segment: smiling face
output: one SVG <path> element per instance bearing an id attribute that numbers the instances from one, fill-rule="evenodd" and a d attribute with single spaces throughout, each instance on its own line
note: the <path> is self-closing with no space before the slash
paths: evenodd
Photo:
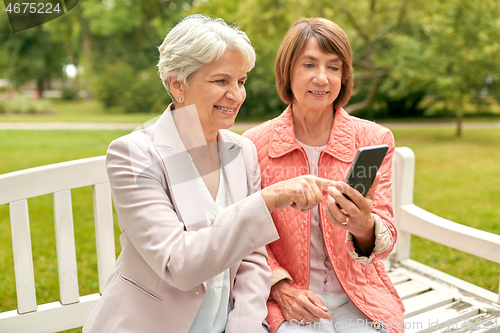
<path id="1" fill-rule="evenodd" d="M 216 141 L 217 133 L 220 129 L 229 129 L 234 123 L 235 119 L 242 104 L 246 97 L 246 93 L 244 85 L 247 78 L 247 66 L 241 53 L 234 50 L 227 50 L 221 58 L 205 65 L 193 73 L 189 80 L 187 86 L 182 83 L 171 84 L 173 94 L 177 101 L 181 97 L 183 102 L 178 102 L 176 106 L 178 108 L 195 104 L 205 136 L 207 141 Z"/>
<path id="2" fill-rule="evenodd" d="M 296 62 L 292 70 L 291 77 L 291 88 L 294 97 L 293 102 L 294 110 L 300 109 L 305 111 L 328 112 L 333 112 L 333 103 L 340 93 L 342 81 L 342 62 L 336 54 L 323 52 L 320 47 L 315 37 L 309 39 L 302 53 Z"/>

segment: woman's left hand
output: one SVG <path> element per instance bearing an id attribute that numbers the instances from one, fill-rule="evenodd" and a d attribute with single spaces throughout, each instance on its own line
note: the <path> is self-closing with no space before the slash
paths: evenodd
<path id="1" fill-rule="evenodd" d="M 361 254 L 368 256 L 372 251 L 375 245 L 375 236 L 374 232 L 375 226 L 375 221 L 372 214 L 373 206 L 373 201 L 376 189 L 380 180 L 380 173 L 377 173 L 373 183 L 365 198 L 360 192 L 343 182 L 338 182 L 335 186 L 329 187 L 328 191 L 330 195 L 327 200 L 327 203 L 325 208 L 327 216 L 332 224 L 349 231 L 353 234 L 356 246 Z M 343 196 L 344 192 L 352 201 Z M 343 209 L 338 209 L 337 202 Z"/>

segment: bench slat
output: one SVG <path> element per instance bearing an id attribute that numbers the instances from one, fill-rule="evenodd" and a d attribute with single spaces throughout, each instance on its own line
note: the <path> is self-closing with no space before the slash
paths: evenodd
<path id="1" fill-rule="evenodd" d="M 110 184 L 107 183 L 93 185 L 93 198 L 96 240 L 96 247 L 98 263 L 99 290 L 102 295 L 105 285 L 108 278 L 113 272 L 115 268 L 116 257 L 113 224 L 113 219 Z"/>
<path id="2" fill-rule="evenodd" d="M 64 190 L 92 185 L 109 181 L 106 170 L 105 161 L 105 156 L 94 157 L 54 164 L 14 172 L 0 175 L 0 205 L 19 200 L 52 193 Z"/>
<path id="3" fill-rule="evenodd" d="M 446 324 L 454 320 L 458 320 L 473 317 L 479 313 L 479 308 L 463 301 L 457 301 L 450 304 L 445 305 L 428 312 L 423 313 L 405 320 L 406 333 L 412 333 L 417 332 L 421 333 L 434 332 L 440 328 L 444 328 Z"/>
<path id="4" fill-rule="evenodd" d="M 23 199 L 9 204 L 10 211 L 11 229 L 15 274 L 18 309 L 19 314 L 36 311 L 37 307 L 35 286 L 32 251 L 29 220 L 28 205 L 27 199 Z"/>
<path id="5" fill-rule="evenodd" d="M 456 320 L 456 321 L 451 320 L 444 328 L 434 333 L 468 333 L 472 332 L 477 333 L 489 333 L 500 332 L 499 313 L 495 314 L 489 313 L 481 313 L 477 315 L 460 321 Z"/>
<path id="6" fill-rule="evenodd" d="M 406 310 L 404 317 L 408 318 L 441 306 L 453 302 L 454 298 L 450 295 L 442 292 L 438 290 L 432 290 L 422 294 L 409 298 L 403 301 Z"/>
<path id="7" fill-rule="evenodd" d="M 394 285 L 402 283 L 407 281 L 411 279 L 410 278 L 404 275 L 400 274 L 389 274 L 389 277 Z"/>
<path id="8" fill-rule="evenodd" d="M 72 208 L 71 193 L 70 189 L 53 193 L 53 203 L 56 243 L 59 283 L 60 297 L 61 303 L 65 305 L 79 302 L 79 293 L 76 255 L 74 231 Z"/>
<path id="9" fill-rule="evenodd" d="M 489 232 L 472 228 L 443 218 L 433 214 L 413 204 L 409 204 L 401 207 L 401 230 L 424 238 L 468 253 L 500 264 L 500 258 L 497 254 L 500 253 L 500 236 Z"/>
<path id="10" fill-rule="evenodd" d="M 79 303 L 68 305 L 63 305 L 59 302 L 54 302 L 40 305 L 37 312 L 20 315 L 17 314 L 17 310 L 0 313 L 1 332 L 32 333 L 53 332 L 58 332 L 77 327 L 83 326 L 86 319 L 97 303 L 100 297 L 100 294 L 92 294 L 81 297 Z"/>
<path id="11" fill-rule="evenodd" d="M 394 286 L 397 291 L 402 300 L 417 295 L 429 290 L 431 288 L 430 287 L 418 281 L 411 280 Z"/>

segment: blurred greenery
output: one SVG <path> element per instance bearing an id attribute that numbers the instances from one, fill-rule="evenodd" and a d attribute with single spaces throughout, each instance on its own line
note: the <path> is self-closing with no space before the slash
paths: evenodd
<path id="1" fill-rule="evenodd" d="M 367 118 L 422 116 L 441 114 L 455 116 L 460 120 L 464 114 L 500 112 L 500 57 L 495 56 L 500 50 L 500 3 L 496 0 L 469 1 L 457 0 L 362 0 L 358 1 L 338 0 L 334 2 L 323 0 L 249 0 L 242 2 L 223 0 L 145 0 L 134 2 L 126 0 L 86 0 L 62 17 L 38 27 L 12 35 L 6 15 L 0 15 L 0 77 L 8 78 L 17 86 L 34 77 L 43 89 L 42 82 L 59 77 L 78 90 L 84 90 L 104 103 L 106 109 L 120 108 L 122 112 L 159 114 L 171 100 L 163 88 L 155 68 L 158 58 L 157 47 L 172 26 L 190 13 L 202 13 L 218 17 L 241 26 L 251 39 L 257 54 L 256 68 L 250 73 L 247 85 L 247 99 L 242 109 L 242 119 L 258 119 L 269 118 L 281 112 L 284 107 L 275 90 L 274 61 L 277 50 L 286 31 L 298 18 L 319 16 L 325 17 L 339 24 L 345 30 L 351 41 L 354 57 L 355 90 L 347 110 Z M 65 64 L 78 65 L 79 74 L 74 80 L 64 76 L 62 69 Z"/>

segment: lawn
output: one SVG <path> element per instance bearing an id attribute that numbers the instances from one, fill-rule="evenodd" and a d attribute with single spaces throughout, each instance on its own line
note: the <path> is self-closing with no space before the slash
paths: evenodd
<path id="1" fill-rule="evenodd" d="M 415 204 L 445 218 L 480 229 L 500 234 L 500 171 L 498 167 L 500 160 L 500 130 L 466 130 L 462 139 L 455 138 L 453 129 L 411 129 L 394 131 L 397 146 L 407 146 L 413 149 L 416 155 Z M 0 131 L 0 173 L 79 158 L 103 155 L 110 141 L 126 133 L 125 131 Z M 58 290 L 52 215 L 52 205 L 50 195 L 29 200 L 37 294 L 38 303 L 58 300 Z M 498 292 L 500 265 L 418 238 L 413 236 L 411 257 L 419 261 L 495 292 Z M 95 252 L 91 192 L 90 187 L 73 191 L 75 229 L 77 236 L 77 252 L 80 293 L 84 294 L 97 292 Z M 2 274 L 0 281 L 0 312 L 16 308 L 9 220 L 7 207 L 3 204 L 0 208 L 0 270 Z M 118 229 L 114 228 L 117 237 Z"/>
<path id="2" fill-rule="evenodd" d="M 152 118 L 159 115 L 151 113 L 139 113 L 129 114 L 123 113 L 122 108 L 118 107 L 107 109 L 103 107 L 102 103 L 96 100 L 85 101 L 81 100 L 77 101 L 66 101 L 53 99 L 55 100 L 47 100 L 50 106 L 50 113 L 34 114 L 27 113 L 15 114 L 5 113 L 7 114 L 0 114 L 0 122 L 88 122 L 107 123 L 111 122 L 122 123 L 143 123 Z"/>

